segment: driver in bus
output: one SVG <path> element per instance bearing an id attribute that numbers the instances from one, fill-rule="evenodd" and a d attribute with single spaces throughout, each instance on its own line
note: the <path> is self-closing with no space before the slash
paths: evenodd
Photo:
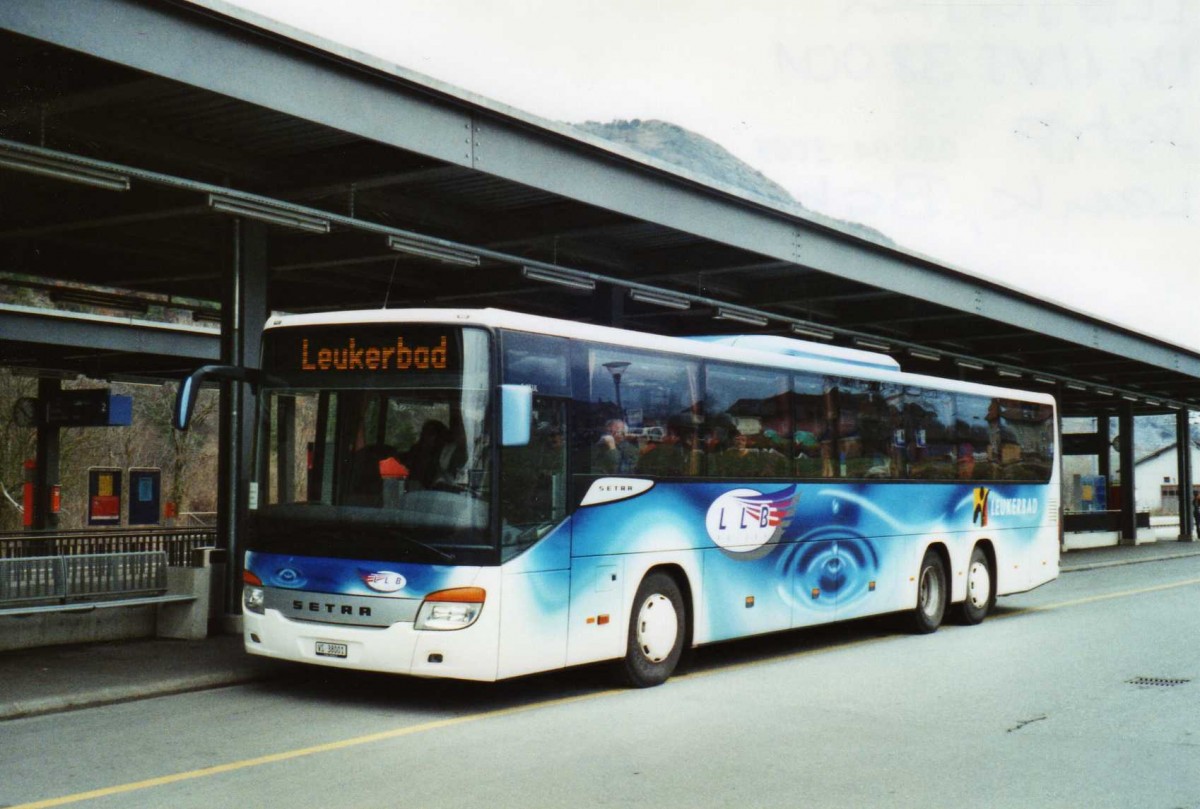
<path id="1" fill-rule="evenodd" d="M 417 440 L 410 449 L 401 456 L 400 460 L 409 469 L 409 477 L 408 481 L 410 489 L 432 489 L 444 475 L 443 459 L 448 449 L 452 451 L 449 428 L 439 420 L 429 419 L 423 424 Z"/>

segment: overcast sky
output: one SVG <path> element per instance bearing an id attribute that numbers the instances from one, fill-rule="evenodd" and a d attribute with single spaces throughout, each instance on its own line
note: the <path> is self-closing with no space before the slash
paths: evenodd
<path id="1" fill-rule="evenodd" d="M 1200 2 L 1185 0 L 1046 2 L 999 0 L 900 1 L 882 0 L 656 0 L 236 0 L 235 4 L 553 121 L 662 119 L 713 139 L 781 185 L 809 209 L 874 226 L 905 247 L 962 269 L 1198 350 L 1200 341 Z"/>

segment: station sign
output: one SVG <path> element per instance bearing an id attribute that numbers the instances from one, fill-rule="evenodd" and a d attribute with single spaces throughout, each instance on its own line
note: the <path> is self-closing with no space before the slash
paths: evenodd
<path id="1" fill-rule="evenodd" d="M 54 427 L 122 426 L 129 426 L 132 422 L 132 397 L 113 393 L 107 389 L 91 389 L 87 390 L 67 390 L 54 393 L 45 400 L 45 416 L 43 424 Z"/>

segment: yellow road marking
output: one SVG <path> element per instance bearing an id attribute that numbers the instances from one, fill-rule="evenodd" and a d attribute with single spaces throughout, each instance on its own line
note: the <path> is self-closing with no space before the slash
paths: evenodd
<path id="1" fill-rule="evenodd" d="M 628 692 L 623 689 L 613 689 L 433 721 L 311 746 L 79 793 L 12 806 L 8 809 L 45 809 L 197 779 L 254 767 L 326 753 L 489 719 L 500 718 L 539 709 L 571 704 Z M 1017 610 L 992 617 L 1003 618 L 1053 610 L 1196 585 L 1200 585 L 1200 577 L 1188 580 L 1093 596 Z M 754 660 L 681 675 L 674 679 L 685 680 L 766 664 L 772 664 L 836 650 L 851 648 L 895 637 L 886 635 L 822 646 L 764 660 Z"/>
<path id="2" fill-rule="evenodd" d="M 1151 586 L 1137 589 L 1097 595 L 1067 601 L 1019 609 L 992 617 L 1003 618 L 1070 607 L 1173 589 L 1200 584 L 1200 578 L 1186 580 Z"/>
<path id="3" fill-rule="evenodd" d="M 222 764 L 64 796 L 11 806 L 9 809 L 45 809 L 182 782 L 264 765 L 345 749 L 488 719 L 500 718 L 541 708 L 569 704 L 625 692 L 625 689 L 610 689 L 603 691 L 489 711 L 481 713 L 438 720 L 312 746 Z"/>

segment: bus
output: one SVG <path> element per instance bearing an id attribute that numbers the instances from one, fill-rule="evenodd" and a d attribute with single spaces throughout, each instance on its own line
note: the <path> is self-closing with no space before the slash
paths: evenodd
<path id="1" fill-rule="evenodd" d="M 946 617 L 977 625 L 1000 596 L 1034 589 L 1058 576 L 1060 539 L 1058 436 L 1055 400 L 1049 395 L 906 373 L 887 355 L 775 336 L 669 337 L 496 310 L 416 309 L 272 316 L 263 332 L 261 371 L 208 365 L 181 385 L 175 423 L 183 428 L 204 379 L 235 378 L 255 384 L 258 414 L 244 543 L 243 625 L 245 646 L 251 654 L 334 667 L 488 681 L 607 660 L 631 686 L 653 686 L 668 680 L 686 649 L 719 641 L 895 612 L 915 633 L 933 633 Z"/>

